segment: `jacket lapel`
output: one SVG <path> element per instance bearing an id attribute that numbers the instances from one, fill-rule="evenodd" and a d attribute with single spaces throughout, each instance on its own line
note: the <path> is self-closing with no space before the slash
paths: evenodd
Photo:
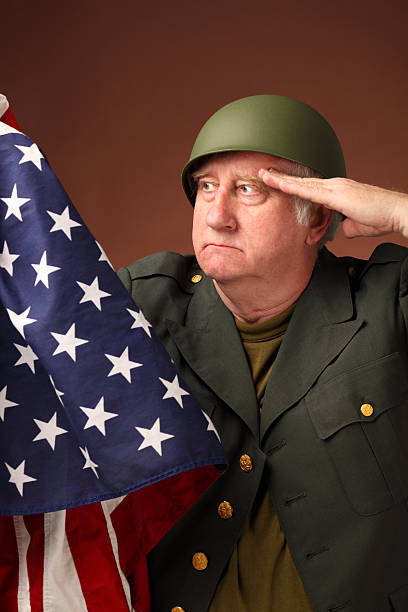
<path id="1" fill-rule="evenodd" d="M 310 283 L 300 298 L 281 346 L 266 389 L 261 419 L 261 439 L 275 420 L 296 402 L 303 397 L 324 369 L 343 349 L 362 325 L 362 320 L 353 320 L 354 312 L 349 279 L 344 265 L 327 250 L 323 249 L 314 270 Z"/>
<path id="2" fill-rule="evenodd" d="M 167 320 L 167 325 L 171 336 L 191 368 L 214 392 L 240 416 L 258 439 L 259 433 L 259 422 L 257 402 L 254 387 L 245 353 L 237 330 L 232 315 L 222 302 L 209 278 L 204 278 L 196 290 L 190 303 L 184 325 L 172 320 Z"/>

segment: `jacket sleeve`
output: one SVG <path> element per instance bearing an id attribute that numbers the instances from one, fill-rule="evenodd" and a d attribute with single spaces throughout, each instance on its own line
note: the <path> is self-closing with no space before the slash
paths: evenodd
<path id="1" fill-rule="evenodd" d="M 404 318 L 406 334 L 408 335 L 408 254 L 403 261 L 401 266 L 400 289 L 399 299 L 400 299 L 401 310 Z"/>
<path id="2" fill-rule="evenodd" d="M 127 268 L 123 267 L 117 271 L 119 278 L 122 282 L 129 294 L 131 291 L 131 277 L 129 272 Z"/>

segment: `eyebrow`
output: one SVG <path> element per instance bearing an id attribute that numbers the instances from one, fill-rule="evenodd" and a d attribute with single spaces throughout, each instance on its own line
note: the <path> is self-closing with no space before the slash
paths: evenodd
<path id="1" fill-rule="evenodd" d="M 196 171 L 191 174 L 191 178 L 196 181 L 206 176 L 209 176 L 209 173 L 207 172 L 200 171 Z"/>
<path id="2" fill-rule="evenodd" d="M 235 178 L 236 181 L 243 181 L 251 183 L 257 185 L 258 189 L 265 192 L 269 192 L 276 191 L 274 188 L 270 187 L 263 182 L 258 176 L 254 175 L 237 175 Z M 210 171 L 204 171 L 197 170 L 199 171 L 193 172 L 191 176 L 193 180 L 197 182 L 201 179 L 212 176 Z"/>
<path id="3" fill-rule="evenodd" d="M 238 181 L 243 181 L 255 184 L 260 190 L 267 190 L 268 186 L 257 176 L 251 175 L 240 175 L 236 177 L 237 182 Z"/>
<path id="4" fill-rule="evenodd" d="M 245 181 L 254 183 L 260 187 L 263 185 L 267 187 L 263 181 L 259 177 L 255 175 L 237 175 L 235 178 L 236 181 Z M 211 177 L 212 175 L 210 171 L 202 171 L 198 170 L 198 171 L 192 173 L 191 176 L 196 181 L 206 177 Z"/>

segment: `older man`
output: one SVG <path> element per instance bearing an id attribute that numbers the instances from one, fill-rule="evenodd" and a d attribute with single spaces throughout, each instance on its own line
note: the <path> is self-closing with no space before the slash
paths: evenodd
<path id="1" fill-rule="evenodd" d="M 331 127 L 315 110 L 293 99 L 276 96 L 255 96 L 238 100 L 218 111 L 202 128 L 183 174 L 183 188 L 194 207 L 193 242 L 196 257 L 165 253 L 150 256 L 119 272 L 123 281 L 155 329 L 217 430 L 230 459 L 229 469 L 151 553 L 149 564 L 153 610 L 178 612 L 261 611 L 292 612 L 311 611 L 400 612 L 408 610 L 408 371 L 407 367 L 408 269 L 406 250 L 395 245 L 382 245 L 369 260 L 338 259 L 320 246 L 334 232 L 341 213 L 347 217 L 343 224 L 347 236 L 397 230 L 408 237 L 408 196 L 346 180 L 341 148 Z"/>

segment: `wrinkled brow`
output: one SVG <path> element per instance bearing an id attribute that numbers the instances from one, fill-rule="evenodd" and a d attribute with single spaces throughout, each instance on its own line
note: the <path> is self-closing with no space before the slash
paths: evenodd
<path id="1" fill-rule="evenodd" d="M 270 193 L 277 190 L 267 185 L 261 180 L 259 176 L 255 175 L 241 175 L 237 174 L 235 178 L 235 182 L 241 181 L 252 184 L 257 187 L 259 191 Z M 192 173 L 191 177 L 196 184 L 203 178 L 211 177 L 211 172 L 204 169 Z"/>

